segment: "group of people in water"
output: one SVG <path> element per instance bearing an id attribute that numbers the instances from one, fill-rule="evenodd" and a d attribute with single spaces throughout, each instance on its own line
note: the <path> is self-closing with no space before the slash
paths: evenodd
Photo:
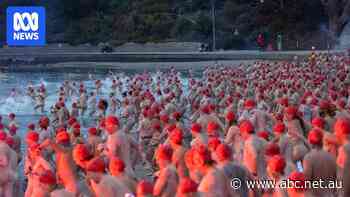
<path id="1" fill-rule="evenodd" d="M 51 108 L 51 112 L 28 125 L 23 139 L 17 134 L 17 130 L 24 127 L 13 112 L 0 120 L 0 196 L 51 197 L 79 196 L 86 197 L 149 197 L 153 196 L 170 197 L 252 197 L 350 197 L 350 57 L 345 53 L 325 54 L 313 53 L 308 59 L 296 61 L 258 61 L 251 65 L 243 64 L 229 67 L 215 65 L 205 68 L 200 76 L 194 76 L 193 70 L 188 70 L 188 83 L 184 83 L 182 73 L 173 68 L 155 73 L 143 73 L 132 75 L 110 75 L 112 82 L 106 99 L 102 97 L 101 88 L 106 85 L 100 80 L 96 80 L 93 88 L 87 88 L 83 81 L 64 81 L 57 92 L 57 101 Z M 38 87 L 30 85 L 26 93 L 36 101 L 35 109 L 44 111 L 47 92 L 45 85 Z M 276 182 L 276 187 L 250 187 L 246 181 L 270 180 Z M 306 187 L 304 182 L 323 180 L 328 187 Z M 282 188 L 277 184 L 285 180 L 291 180 L 297 183 L 294 187 Z M 89 117 L 89 128 L 82 128 L 83 117 Z M 19 178 L 19 167 L 24 167 L 25 182 Z M 339 187 L 329 186 L 333 180 L 341 183 Z M 242 182 L 239 188 L 231 182 L 237 179 Z M 25 188 L 24 195 L 18 188 Z M 26 150 L 20 150 L 23 143 Z"/>

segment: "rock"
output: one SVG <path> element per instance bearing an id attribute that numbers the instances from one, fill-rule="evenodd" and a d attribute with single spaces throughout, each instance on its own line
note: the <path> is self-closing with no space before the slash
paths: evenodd
<path id="1" fill-rule="evenodd" d="M 336 49 L 349 49 L 350 47 L 350 23 L 348 23 L 345 27 L 339 39 L 339 43 L 337 47 L 336 45 Z"/>

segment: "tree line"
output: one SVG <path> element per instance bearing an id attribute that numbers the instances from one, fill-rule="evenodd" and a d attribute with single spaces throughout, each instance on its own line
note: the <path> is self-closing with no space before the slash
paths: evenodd
<path id="1" fill-rule="evenodd" d="M 38 5 L 45 6 L 47 11 L 47 41 L 52 42 L 64 42 L 76 45 L 85 43 L 96 44 L 103 42 L 109 42 L 114 45 L 118 45 L 128 42 L 139 42 L 137 43 L 175 41 L 184 42 L 188 41 L 212 44 L 212 27 L 211 0 L 73 0 L 3 0 L 0 4 L 0 40 L 4 42 L 6 33 L 5 22 L 5 15 L 6 7 L 12 5 Z M 258 33 L 264 33 L 267 43 L 276 46 L 277 35 L 282 35 L 284 48 L 297 49 L 303 49 L 312 46 L 323 48 L 334 44 L 348 21 L 350 9 L 350 1 L 316 0 L 214 0 L 215 4 L 216 37 L 217 48 L 228 49 L 247 49 L 256 48 L 255 40 Z"/>

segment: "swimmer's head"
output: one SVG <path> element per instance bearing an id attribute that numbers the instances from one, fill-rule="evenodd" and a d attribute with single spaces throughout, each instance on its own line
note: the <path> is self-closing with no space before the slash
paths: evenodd
<path id="1" fill-rule="evenodd" d="M 10 113 L 8 117 L 9 117 L 10 120 L 14 120 L 15 118 L 15 114 L 14 113 Z"/>

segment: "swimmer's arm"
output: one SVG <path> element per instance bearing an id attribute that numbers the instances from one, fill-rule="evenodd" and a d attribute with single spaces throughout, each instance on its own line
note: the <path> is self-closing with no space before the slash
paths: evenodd
<path id="1" fill-rule="evenodd" d="M 18 157 L 15 151 L 11 151 L 10 154 L 10 165 L 12 168 L 12 170 L 16 170 L 16 169 L 18 162 Z"/>
<path id="2" fill-rule="evenodd" d="M 168 174 L 169 174 L 167 170 L 164 171 L 160 173 L 158 178 L 156 182 L 154 187 L 153 194 L 155 196 L 159 196 L 161 194 L 165 187 L 167 182 L 167 180 L 169 176 Z"/>
<path id="3" fill-rule="evenodd" d="M 118 147 L 119 145 L 117 141 L 118 140 L 112 139 L 111 140 L 107 140 L 106 145 L 106 155 L 110 156 L 117 155 L 118 151 Z"/>
<path id="4" fill-rule="evenodd" d="M 235 128 L 230 127 L 227 132 L 224 140 L 225 143 L 230 144 L 234 142 L 232 142 L 235 132 L 234 134 L 234 130 L 233 129 Z"/>
<path id="5" fill-rule="evenodd" d="M 138 144 L 135 140 L 130 137 L 129 138 L 129 143 L 130 141 L 131 148 L 133 148 L 137 150 L 138 150 L 138 146 L 139 148 Z"/>
<path id="6" fill-rule="evenodd" d="M 301 116 L 301 118 L 303 122 L 306 127 L 306 128 L 307 131 L 311 130 L 313 126 L 312 125 L 309 121 L 307 121 L 303 118 Z"/>
<path id="7" fill-rule="evenodd" d="M 278 121 L 276 119 L 273 115 L 273 114 L 266 112 L 264 112 L 267 118 L 274 124 Z"/>
<path id="8" fill-rule="evenodd" d="M 297 132 L 291 131 L 289 131 L 289 133 L 297 137 L 301 140 L 302 140 L 303 144 L 307 147 L 305 148 L 308 148 L 308 150 L 311 150 L 311 146 L 308 141 L 304 136 Z"/>
<path id="9" fill-rule="evenodd" d="M 305 176 L 306 180 L 311 180 L 312 174 L 312 164 L 313 160 L 312 162 L 311 159 L 307 154 L 304 158 L 303 163 L 303 170 L 304 168 L 303 172 Z"/>
<path id="10" fill-rule="evenodd" d="M 40 165 L 46 170 L 54 171 L 53 170 L 53 169 L 50 163 L 44 159 L 40 157 L 38 161 L 39 163 L 40 161 Z"/>
<path id="11" fill-rule="evenodd" d="M 27 175 L 30 173 L 31 173 L 32 167 L 31 162 L 29 160 L 28 156 L 25 157 L 24 166 L 24 174 Z"/>
<path id="12" fill-rule="evenodd" d="M 194 121 L 198 119 L 199 117 L 199 112 L 197 109 L 197 111 L 193 113 L 193 114 L 190 118 L 191 121 Z"/>
<path id="13" fill-rule="evenodd" d="M 40 148 L 45 148 L 49 146 L 51 146 L 52 149 L 56 152 L 64 152 L 64 149 L 63 149 L 56 143 L 52 141 L 50 140 L 52 139 L 46 139 L 40 146 Z"/>
<path id="14" fill-rule="evenodd" d="M 221 120 L 217 117 L 215 117 L 216 122 L 218 123 L 222 131 L 226 130 L 225 129 L 225 127 Z"/>
<path id="15" fill-rule="evenodd" d="M 164 129 L 162 133 L 159 135 L 159 139 L 161 139 L 161 140 L 166 138 L 167 136 L 167 131 Z"/>

